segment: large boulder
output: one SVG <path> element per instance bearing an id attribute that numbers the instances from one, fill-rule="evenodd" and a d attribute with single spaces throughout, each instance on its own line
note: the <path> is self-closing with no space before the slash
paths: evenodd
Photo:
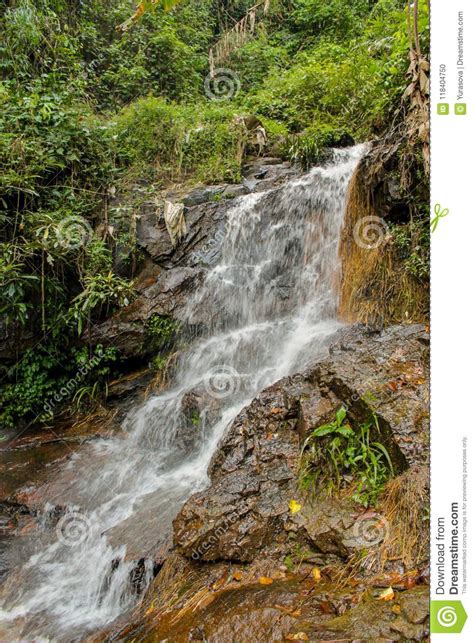
<path id="1" fill-rule="evenodd" d="M 362 510 L 350 512 L 341 501 L 335 508 L 320 504 L 318 529 L 303 520 L 294 521 L 288 512 L 289 502 L 299 494 L 298 482 L 301 446 L 309 430 L 333 419 L 337 410 L 344 405 L 352 422 L 362 422 L 375 413 L 381 433 L 376 439 L 384 444 L 396 472 L 401 473 L 412 465 L 425 465 L 427 460 L 428 422 L 427 335 L 423 326 L 407 327 L 399 326 L 375 334 L 360 327 L 345 329 L 330 350 L 330 355 L 306 373 L 286 378 L 261 393 L 236 419 L 222 441 L 209 469 L 211 487 L 188 501 L 175 521 L 175 546 L 187 557 L 209 561 L 222 560 L 252 561 L 260 549 L 274 539 L 276 533 L 303 530 L 320 550 L 345 555 L 358 548 L 349 536 Z"/>

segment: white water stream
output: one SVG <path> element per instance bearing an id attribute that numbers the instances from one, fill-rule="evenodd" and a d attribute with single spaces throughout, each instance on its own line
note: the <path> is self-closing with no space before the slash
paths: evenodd
<path id="1" fill-rule="evenodd" d="M 220 258 L 188 305 L 189 320 L 204 310 L 209 323 L 205 336 L 193 341 L 179 363 L 172 388 L 134 409 L 124 424 L 124 436 L 87 445 L 67 466 L 77 503 L 71 507 L 53 541 L 42 545 L 7 585 L 8 592 L 0 616 L 10 640 L 77 641 L 113 621 L 137 600 L 137 591 L 131 579 L 137 561 L 127 559 L 127 551 L 150 530 L 152 541 L 168 531 L 170 523 L 188 497 L 208 484 L 207 467 L 222 435 L 235 417 L 261 390 L 282 377 L 305 368 L 318 355 L 337 328 L 338 247 L 348 183 L 363 151 L 363 146 L 334 151 L 334 162 L 327 167 L 315 168 L 301 178 L 287 183 L 278 189 L 239 198 L 229 212 Z M 153 578 L 153 563 L 146 559 L 141 566 L 140 590 Z M 188 399 L 200 399 L 199 414 L 190 422 L 183 411 Z M 116 530 L 119 544 L 110 536 Z"/>

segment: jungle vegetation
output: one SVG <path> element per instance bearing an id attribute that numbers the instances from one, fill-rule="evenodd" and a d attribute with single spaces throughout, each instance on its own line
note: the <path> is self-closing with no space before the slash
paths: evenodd
<path id="1" fill-rule="evenodd" d="M 165 187 L 170 181 L 183 183 L 239 181 L 245 135 L 239 116 L 253 116 L 265 127 L 271 147 L 284 157 L 308 164 L 318 159 L 326 147 L 347 140 L 361 141 L 380 137 L 394 126 L 411 80 L 409 70 L 414 21 L 404 0 L 271 0 L 256 16 L 255 22 L 236 47 L 226 46 L 226 59 L 217 66 L 231 70 L 238 83 L 227 100 L 214 101 L 205 88 L 210 69 L 209 53 L 254 6 L 255 0 L 182 0 L 178 2 L 145 2 L 135 19 L 136 3 L 129 0 L 4 0 L 0 14 L 0 333 L 19 344 L 16 359 L 1 361 L 0 421 L 7 426 L 41 415 L 41 404 L 92 354 L 101 358 L 87 377 L 105 383 L 118 366 L 113 350 L 87 344 L 87 328 L 133 299 L 133 276 L 118 273 L 113 257 L 117 241 L 107 234 L 106 217 L 108 198 L 139 176 Z M 426 0 L 416 3 L 416 45 L 426 52 L 428 44 L 428 8 Z M 426 279 L 426 265 L 410 252 L 411 236 L 398 231 L 395 238 L 406 250 L 407 267 L 421 280 Z M 410 152 L 413 171 L 427 185 L 422 146 L 415 142 Z M 426 205 L 414 202 L 414 226 L 426 216 Z M 132 233 L 119 242 L 129 246 L 130 254 L 140 255 Z M 74 235 L 88 235 L 88 244 L 74 243 Z"/>

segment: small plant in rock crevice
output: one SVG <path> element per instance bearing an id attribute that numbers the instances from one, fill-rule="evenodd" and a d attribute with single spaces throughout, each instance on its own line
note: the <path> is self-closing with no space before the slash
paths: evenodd
<path id="1" fill-rule="evenodd" d="M 170 346 L 176 337 L 180 325 L 174 320 L 170 318 L 156 314 L 153 314 L 147 322 L 147 335 L 153 346 L 154 350 L 159 351 Z"/>
<path id="2" fill-rule="evenodd" d="M 386 483 L 394 474 L 393 466 L 387 449 L 381 442 L 371 439 L 374 432 L 380 433 L 378 420 L 375 414 L 366 422 L 356 427 L 351 426 L 348 421 L 346 408 L 340 407 L 333 422 L 321 425 L 312 432 L 305 441 L 302 450 L 300 470 L 300 484 L 304 489 L 326 488 L 328 492 L 340 493 L 344 488 L 352 489 L 352 500 L 366 507 L 374 504 Z"/>

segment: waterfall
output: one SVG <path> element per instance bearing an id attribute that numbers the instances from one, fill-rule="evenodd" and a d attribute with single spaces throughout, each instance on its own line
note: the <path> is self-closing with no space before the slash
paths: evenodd
<path id="1" fill-rule="evenodd" d="M 273 190 L 239 197 L 229 209 L 218 262 L 208 267 L 204 281 L 187 305 L 189 324 L 196 317 L 209 319 L 208 327 L 183 350 L 171 387 L 130 412 L 124 423 L 122 435 L 84 446 L 67 465 L 71 496 L 76 499 L 54 529 L 49 542 L 41 543 L 25 565 L 6 583 L 6 595 L 0 615 L 9 637 L 56 641 L 78 640 L 105 626 L 134 604 L 154 575 L 153 552 L 166 545 L 171 523 L 185 501 L 208 484 L 207 469 L 218 442 L 235 417 L 261 390 L 286 375 L 304 370 L 323 350 L 339 325 L 337 318 L 339 267 L 338 249 L 348 183 L 365 148 L 359 146 L 334 152 L 333 161 Z M 131 558 L 130 551 L 149 537 L 149 556 Z"/>

